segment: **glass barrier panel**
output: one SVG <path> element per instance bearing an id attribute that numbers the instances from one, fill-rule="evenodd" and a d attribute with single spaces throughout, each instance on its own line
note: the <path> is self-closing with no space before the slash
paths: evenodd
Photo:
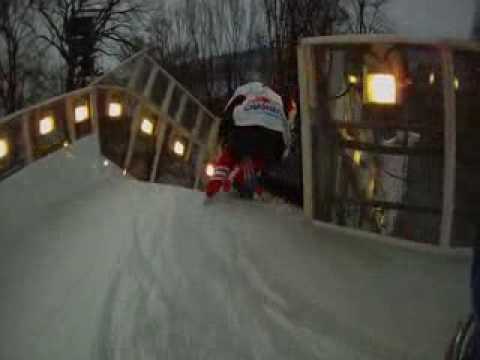
<path id="1" fill-rule="evenodd" d="M 480 124 L 479 120 L 480 108 L 480 52 L 456 51 L 454 55 L 455 76 L 454 85 L 456 96 L 456 129 L 457 141 L 456 176 L 455 213 L 453 230 L 451 242 L 453 246 L 471 246 L 480 234 L 480 218 L 478 214 L 478 206 L 480 199 L 480 153 L 478 149 L 480 136 Z"/>

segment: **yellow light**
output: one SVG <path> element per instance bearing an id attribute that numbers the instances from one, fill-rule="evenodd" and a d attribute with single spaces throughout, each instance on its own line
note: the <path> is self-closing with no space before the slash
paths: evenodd
<path id="1" fill-rule="evenodd" d="M 54 130 L 55 126 L 55 122 L 53 117 L 51 116 L 47 116 L 40 120 L 39 125 L 39 131 L 40 135 L 46 135 L 50 133 Z"/>
<path id="2" fill-rule="evenodd" d="M 80 105 L 75 108 L 75 121 L 76 123 L 80 123 L 88 119 L 89 117 L 89 109 L 87 105 Z"/>
<path id="3" fill-rule="evenodd" d="M 457 91 L 460 87 L 460 83 L 458 78 L 456 77 L 455 76 L 454 82 L 454 86 Z"/>
<path id="4" fill-rule="evenodd" d="M 375 194 L 375 189 L 376 185 L 375 180 L 373 177 L 369 180 L 368 189 L 368 194 L 370 198 L 374 198 L 373 197 Z"/>
<path id="5" fill-rule="evenodd" d="M 362 156 L 362 152 L 358 150 L 355 150 L 354 153 L 354 162 L 356 165 L 360 165 L 361 163 Z"/>
<path id="6" fill-rule="evenodd" d="M 394 75 L 388 74 L 368 74 L 366 80 L 366 103 L 372 103 L 386 105 L 392 105 L 396 104 L 397 100 L 397 87 L 396 80 Z"/>
<path id="7" fill-rule="evenodd" d="M 70 145 L 69 144 L 66 140 L 63 144 L 64 148 L 66 148 Z"/>
<path id="8" fill-rule="evenodd" d="M 357 76 L 353 75 L 349 75 L 348 78 L 349 83 L 353 85 L 358 84 L 359 80 Z"/>
<path id="9" fill-rule="evenodd" d="M 431 72 L 433 73 L 430 73 L 429 78 L 429 82 L 432 86 L 435 82 L 435 73 Z"/>
<path id="10" fill-rule="evenodd" d="M 121 103 L 117 102 L 111 102 L 110 104 L 109 102 L 108 115 L 109 117 L 114 118 L 118 118 L 122 116 L 123 108 Z"/>
<path id="11" fill-rule="evenodd" d="M 5 139 L 0 139 L 0 159 L 4 159 L 8 155 L 9 151 L 9 145 L 7 140 Z"/>
<path id="12" fill-rule="evenodd" d="M 146 134 L 148 135 L 152 135 L 154 130 L 154 126 L 152 121 L 146 118 L 145 117 L 142 121 L 141 126 L 141 131 Z"/>
<path id="13" fill-rule="evenodd" d="M 215 169 L 214 165 L 209 163 L 206 167 L 205 172 L 208 177 L 213 177 L 215 173 Z"/>
<path id="14" fill-rule="evenodd" d="M 173 148 L 174 153 L 179 156 L 184 156 L 185 152 L 185 144 L 182 142 L 178 140 L 176 141 L 175 142 Z"/>

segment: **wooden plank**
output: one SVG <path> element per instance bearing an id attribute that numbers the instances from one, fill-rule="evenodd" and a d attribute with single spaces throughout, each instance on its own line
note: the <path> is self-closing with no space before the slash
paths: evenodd
<path id="1" fill-rule="evenodd" d="M 379 154 L 392 155 L 415 156 L 436 155 L 441 156 L 443 153 L 443 147 L 431 147 L 419 146 L 407 148 L 403 147 L 392 147 L 354 141 L 339 140 L 339 146 L 344 148 L 357 150 L 361 150 L 367 152 Z"/>
<path id="2" fill-rule="evenodd" d="M 370 123 L 364 122 L 356 123 L 337 121 L 335 122 L 330 122 L 330 126 L 338 129 L 355 130 L 387 130 L 410 131 L 434 131 L 441 130 L 437 127 L 429 126 L 418 124 L 404 125 L 400 125 L 384 123 Z"/>
<path id="3" fill-rule="evenodd" d="M 443 203 L 442 212 L 441 231 L 440 246 L 444 248 L 450 247 L 452 232 L 455 205 L 456 169 L 456 98 L 454 85 L 455 73 L 452 52 L 446 47 L 441 49 L 443 86 L 444 100 L 444 110 L 445 116 L 444 123 L 445 129 L 444 133 L 445 149 L 444 156 Z"/>
<path id="4" fill-rule="evenodd" d="M 412 212 L 429 214 L 440 215 L 442 214 L 442 210 L 434 207 L 413 205 L 395 202 L 382 201 L 370 200 L 362 200 L 350 198 L 338 197 L 338 195 L 335 199 L 336 203 L 342 203 L 361 206 L 375 207 L 379 207 L 387 210 L 391 210 L 408 211 Z"/>
<path id="5" fill-rule="evenodd" d="M 163 121 L 163 119 L 159 117 L 158 124 L 159 128 L 158 129 L 156 141 L 154 160 L 152 166 L 150 177 L 150 182 L 155 182 L 158 170 L 158 167 L 161 154 L 164 142 L 165 142 L 165 138 L 167 126 L 167 122 Z"/>
<path id="6" fill-rule="evenodd" d="M 315 45 L 322 46 L 327 46 L 358 45 L 378 44 L 409 45 L 410 47 L 421 46 L 425 46 L 437 49 L 440 46 L 455 48 L 474 51 L 480 51 L 480 45 L 478 42 L 465 40 L 439 40 L 435 38 L 423 38 L 405 37 L 394 35 L 370 34 L 349 34 L 347 35 L 320 36 L 301 39 L 301 46 L 310 46 Z"/>
<path id="7" fill-rule="evenodd" d="M 311 135 L 312 121 L 310 107 L 310 91 L 309 76 L 311 76 L 313 69 L 311 62 L 311 55 L 310 48 L 305 46 L 299 46 L 297 50 L 300 96 L 301 123 L 302 145 L 303 188 L 303 195 L 304 213 L 307 218 L 313 219 L 314 215 L 314 201 L 313 179 L 312 142 L 312 133 Z"/>

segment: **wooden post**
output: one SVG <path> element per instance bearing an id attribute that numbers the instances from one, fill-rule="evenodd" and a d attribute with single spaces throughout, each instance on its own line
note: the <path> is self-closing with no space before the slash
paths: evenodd
<path id="1" fill-rule="evenodd" d="M 170 80 L 167 91 L 162 103 L 161 108 L 162 113 L 164 113 L 167 117 L 168 115 L 168 109 L 170 105 L 172 98 L 175 85 L 174 81 L 172 81 Z"/>
<path id="2" fill-rule="evenodd" d="M 198 139 L 200 134 L 200 129 L 202 125 L 203 119 L 206 114 L 199 107 L 199 109 L 194 127 L 192 131 L 192 136 Z"/>
<path id="3" fill-rule="evenodd" d="M 452 232 L 455 205 L 456 169 L 456 97 L 454 83 L 455 75 L 453 57 L 451 50 L 444 46 L 441 50 L 443 86 L 444 104 L 444 161 L 443 200 L 440 239 L 440 246 L 444 248 L 450 247 Z"/>
<path id="4" fill-rule="evenodd" d="M 161 69 L 157 66 L 155 66 L 155 68 L 150 73 L 148 81 L 144 91 L 144 96 L 149 99 L 151 95 L 154 84 L 160 70 Z"/>
<path id="5" fill-rule="evenodd" d="M 26 157 L 27 163 L 32 163 L 34 160 L 33 148 L 31 136 L 30 131 L 30 118 L 29 113 L 25 113 L 22 118 L 22 132 L 23 140 L 25 145 Z"/>
<path id="6" fill-rule="evenodd" d="M 89 99 L 90 104 L 89 104 L 91 116 L 91 120 L 92 132 L 94 134 L 98 133 L 99 129 L 99 123 L 98 102 L 98 90 L 97 88 L 93 88 L 90 92 Z"/>
<path id="7" fill-rule="evenodd" d="M 303 178 L 303 188 L 304 210 L 306 218 L 314 219 L 314 186 L 313 181 L 312 136 L 311 132 L 312 126 L 312 115 L 310 107 L 312 102 L 311 93 L 311 77 L 313 73 L 312 60 L 312 56 L 310 47 L 301 44 L 298 48 L 298 66 L 300 89 L 301 122 L 302 130 L 302 156 Z"/>
<path id="8" fill-rule="evenodd" d="M 196 171 L 194 189 L 199 190 L 200 190 L 201 178 L 202 180 L 204 170 L 203 167 L 208 151 L 208 149 L 206 145 L 202 146 L 200 154 L 197 160 L 196 167 Z"/>
<path id="9" fill-rule="evenodd" d="M 159 118 L 158 121 L 158 129 L 156 141 L 155 154 L 153 163 L 150 176 L 150 182 L 155 182 L 158 170 L 159 161 L 165 139 L 167 124 L 163 119 Z"/>
<path id="10" fill-rule="evenodd" d="M 67 97 L 66 99 L 65 97 L 66 116 L 67 128 L 70 142 L 72 143 L 76 140 L 75 121 L 75 109 L 72 97 Z"/>
<path id="11" fill-rule="evenodd" d="M 186 94 L 184 94 L 181 99 L 179 107 L 175 116 L 175 120 L 177 123 L 181 123 L 181 120 L 184 113 L 185 112 L 186 104 L 188 100 L 188 98 Z"/>
<path id="12" fill-rule="evenodd" d="M 207 145 L 209 151 L 213 151 L 218 142 L 218 135 L 220 127 L 220 121 L 222 121 L 218 118 L 214 118 L 210 129 L 208 141 Z"/>
<path id="13" fill-rule="evenodd" d="M 126 157 L 124 163 L 124 170 L 128 170 L 130 165 L 134 150 L 139 129 L 141 120 L 141 115 L 142 103 L 140 102 L 137 106 L 134 112 L 134 115 L 132 120 L 129 139 Z"/>

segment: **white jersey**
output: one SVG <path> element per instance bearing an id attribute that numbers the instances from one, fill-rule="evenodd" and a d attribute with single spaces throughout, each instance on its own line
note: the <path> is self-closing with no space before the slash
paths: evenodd
<path id="1" fill-rule="evenodd" d="M 285 142 L 288 145 L 290 141 L 290 132 L 287 118 L 284 112 L 283 102 L 280 96 L 268 87 L 258 82 L 249 83 L 238 88 L 227 106 L 238 96 L 246 96 L 245 101 L 234 109 L 233 116 L 233 121 L 236 126 L 260 126 L 275 131 L 281 132 L 284 136 Z"/>

